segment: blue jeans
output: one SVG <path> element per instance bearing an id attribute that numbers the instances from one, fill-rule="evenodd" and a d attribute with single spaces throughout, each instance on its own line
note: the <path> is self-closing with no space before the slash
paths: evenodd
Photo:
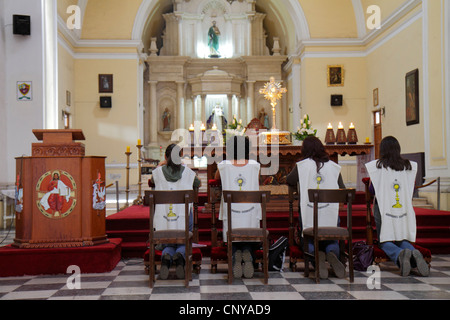
<path id="1" fill-rule="evenodd" d="M 319 249 L 320 251 L 324 251 L 325 253 L 332 252 L 339 258 L 340 250 L 338 241 L 320 241 L 319 244 Z M 314 254 L 314 245 L 312 241 L 311 240 L 308 244 L 308 249 L 309 253 Z"/>
<path id="2" fill-rule="evenodd" d="M 171 245 L 165 245 L 165 246 L 162 252 L 162 257 L 166 254 L 170 254 L 168 255 L 172 258 L 175 253 L 180 253 L 185 259 L 185 249 L 186 249 L 185 245 L 169 244 Z"/>
<path id="3" fill-rule="evenodd" d="M 408 249 L 412 251 L 415 250 L 414 246 L 410 242 L 406 240 L 400 241 L 394 241 L 380 242 L 379 247 L 385 252 L 389 259 L 398 265 L 398 257 L 401 251 Z M 379 238 L 382 223 L 381 218 L 379 207 L 376 200 L 373 209 L 377 232 Z"/>

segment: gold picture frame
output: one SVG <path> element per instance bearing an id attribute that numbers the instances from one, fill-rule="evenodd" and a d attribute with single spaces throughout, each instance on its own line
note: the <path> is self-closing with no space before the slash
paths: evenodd
<path id="1" fill-rule="evenodd" d="M 327 66 L 327 79 L 328 87 L 335 87 L 344 86 L 344 70 L 343 65 L 331 65 Z"/>

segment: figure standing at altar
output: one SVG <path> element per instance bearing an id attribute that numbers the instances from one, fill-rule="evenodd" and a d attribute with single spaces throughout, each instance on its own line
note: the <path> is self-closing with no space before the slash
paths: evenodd
<path id="1" fill-rule="evenodd" d="M 216 21 L 212 21 L 212 25 L 209 29 L 208 34 L 209 40 L 208 45 L 210 49 L 210 53 L 209 57 L 217 58 L 220 57 L 219 48 L 219 37 L 221 34 L 219 29 L 216 25 Z"/>

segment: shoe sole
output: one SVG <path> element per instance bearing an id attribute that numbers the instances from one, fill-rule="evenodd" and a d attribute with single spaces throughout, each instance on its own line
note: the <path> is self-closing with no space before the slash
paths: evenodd
<path id="1" fill-rule="evenodd" d="M 337 257 L 334 253 L 330 252 L 328 254 L 327 252 L 326 258 L 335 274 L 338 278 L 343 278 L 346 276 L 346 272 L 345 267 L 343 264 Z"/>
<path id="2" fill-rule="evenodd" d="M 173 257 L 173 261 L 176 266 L 176 275 L 178 279 L 184 279 L 185 275 L 185 264 L 183 256 L 179 252 L 175 253 Z"/>
<path id="3" fill-rule="evenodd" d="M 241 278 L 243 274 L 242 263 L 243 258 L 242 256 L 242 252 L 239 250 L 237 250 L 234 255 L 233 272 L 234 279 L 235 278 Z"/>
<path id="4" fill-rule="evenodd" d="M 246 250 L 243 252 L 242 259 L 244 262 L 243 270 L 243 274 L 245 278 L 252 278 L 254 274 L 254 270 L 253 261 L 251 253 L 247 250 Z"/>
<path id="5" fill-rule="evenodd" d="M 399 259 L 400 265 L 401 276 L 405 277 L 409 275 L 411 270 L 411 261 L 410 263 L 411 257 L 411 250 L 405 249 L 401 251 L 401 252 L 398 259 Z"/>
<path id="6" fill-rule="evenodd" d="M 165 280 L 168 279 L 169 273 L 170 260 L 170 256 L 167 254 L 162 258 L 161 265 L 159 275 L 159 276 L 161 280 Z"/>
<path id="7" fill-rule="evenodd" d="M 326 256 L 324 252 L 319 252 L 319 275 L 321 279 L 328 279 L 328 269 L 327 265 L 325 261 L 326 260 Z"/>
<path id="8" fill-rule="evenodd" d="M 429 276 L 429 272 L 430 273 L 428 265 L 424 259 L 423 256 L 419 250 L 414 250 L 413 252 L 412 250 L 412 255 L 415 261 L 417 266 L 417 270 L 419 274 L 420 275 L 425 277 Z"/>

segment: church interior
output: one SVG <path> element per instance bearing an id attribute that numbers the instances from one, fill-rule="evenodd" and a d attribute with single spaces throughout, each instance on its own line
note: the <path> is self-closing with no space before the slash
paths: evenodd
<path id="1" fill-rule="evenodd" d="M 253 300 L 405 300 L 450 299 L 450 2 L 446 0 L 29 0 L 0 0 L 0 175 L 0 300 L 26 299 Z M 303 260 L 289 249 L 294 243 L 298 207 L 285 178 L 301 158 L 303 134 L 314 135 L 322 141 L 332 160 L 340 164 L 344 186 L 357 190 L 353 211 L 353 241 L 368 241 L 372 203 L 368 197 L 365 163 L 378 158 L 381 138 L 392 135 L 398 139 L 403 156 L 418 163 L 413 202 L 417 218 L 418 243 L 429 263 L 430 277 L 400 277 L 396 265 L 383 258 L 373 260 L 382 286 L 369 285 L 372 273 L 355 270 L 355 280 L 331 278 L 316 284 L 312 274 L 305 278 Z M 228 285 L 226 263 L 214 270 L 212 248 L 220 236 L 222 222 L 217 220 L 221 189 L 213 177 L 217 166 L 208 150 L 222 150 L 223 143 L 234 135 L 248 135 L 259 146 L 254 158 L 267 167 L 277 150 L 277 170 L 261 173 L 260 189 L 271 192 L 271 201 L 267 203 L 267 228 L 273 241 L 285 236 L 290 241 L 282 272 L 270 270 L 268 284 L 263 283 L 260 269 L 253 279 L 239 279 Z M 186 164 L 201 180 L 196 207 L 194 246 L 201 258 L 193 263 L 194 269 L 189 286 L 179 279 L 159 280 L 149 287 L 148 206 L 151 173 L 164 159 L 164 150 L 173 142 L 184 146 Z M 48 190 L 53 182 L 63 201 L 61 205 Z M 79 279 L 73 280 L 72 273 L 82 273 Z"/>

